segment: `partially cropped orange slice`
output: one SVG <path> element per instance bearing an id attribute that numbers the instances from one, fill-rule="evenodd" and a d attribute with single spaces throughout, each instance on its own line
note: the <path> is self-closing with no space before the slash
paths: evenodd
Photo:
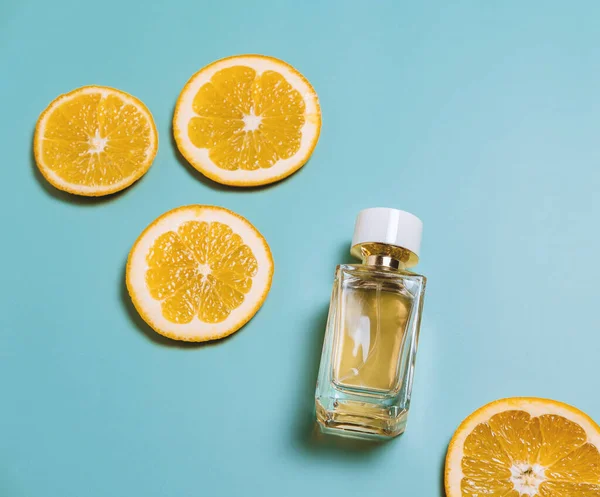
<path id="1" fill-rule="evenodd" d="M 157 152 L 158 142 L 157 132 L 151 113 L 140 100 L 122 91 L 103 86 L 87 86 L 57 97 L 41 115 L 36 126 L 34 141 L 34 152 L 37 165 L 43 176 L 56 188 L 71 193 L 86 196 L 99 196 L 114 193 L 129 186 L 143 175 L 149 169 Z"/>
<path id="2" fill-rule="evenodd" d="M 569 405 L 547 399 L 529 398 L 512 398 L 497 401 L 480 408 L 462 423 L 452 438 L 446 458 L 445 482 L 447 497 L 600 497 L 600 427 L 584 413 Z"/>
<path id="3" fill-rule="evenodd" d="M 272 183 L 288 176 L 304 165 L 311 155 L 317 143 L 321 126 L 321 115 L 317 95 L 308 81 L 292 66 L 275 58 L 258 55 L 240 55 L 219 60 L 207 66 L 192 76 L 180 94 L 176 106 L 173 123 L 174 138 L 180 151 L 192 166 L 208 177 L 219 183 L 237 186 L 252 186 Z"/>
<path id="4" fill-rule="evenodd" d="M 229 210 L 215 206 L 190 205 L 169 211 L 150 224 L 137 240 L 130 252 L 126 272 L 127 288 L 137 310 L 144 320 L 158 333 L 173 339 L 188 341 L 203 341 L 217 339 L 234 333 L 252 318 L 262 305 L 270 289 L 273 272 L 273 260 L 267 242 L 250 222 Z"/>

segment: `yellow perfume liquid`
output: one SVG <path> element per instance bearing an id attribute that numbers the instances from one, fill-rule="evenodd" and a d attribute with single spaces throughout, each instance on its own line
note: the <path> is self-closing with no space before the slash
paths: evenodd
<path id="1" fill-rule="evenodd" d="M 418 262 L 421 222 L 410 214 L 392 209 L 368 209 L 359 214 L 351 253 L 362 259 L 362 264 L 337 266 L 316 392 L 316 406 L 317 420 L 323 431 L 350 437 L 387 439 L 404 432 L 410 401 L 413 374 L 426 278 L 407 270 Z"/>
<path id="2" fill-rule="evenodd" d="M 343 307 L 346 311 L 339 334 L 339 345 L 335 348 L 334 369 L 334 381 L 342 387 L 367 388 L 384 392 L 398 388 L 400 356 L 412 302 L 409 297 L 397 292 L 366 288 L 352 288 L 343 294 Z"/>

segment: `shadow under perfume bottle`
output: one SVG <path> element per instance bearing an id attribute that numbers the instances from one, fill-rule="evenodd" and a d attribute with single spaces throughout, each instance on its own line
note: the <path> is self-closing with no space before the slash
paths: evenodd
<path id="1" fill-rule="evenodd" d="M 316 407 L 317 421 L 323 431 L 356 438 L 386 439 L 401 434 L 405 429 L 409 406 L 426 278 L 407 270 L 417 264 L 422 232 L 422 221 L 408 212 L 386 208 L 372 208 L 361 211 L 357 217 L 351 251 L 352 255 L 363 260 L 361 264 L 343 265 L 337 266 L 316 390 Z"/>

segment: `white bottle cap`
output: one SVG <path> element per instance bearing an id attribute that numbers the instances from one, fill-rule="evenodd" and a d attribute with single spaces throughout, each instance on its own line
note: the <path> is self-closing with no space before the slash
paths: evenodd
<path id="1" fill-rule="evenodd" d="M 405 211 L 389 208 L 368 208 L 359 212 L 356 221 L 352 246 L 365 243 L 379 243 L 392 245 L 404 248 L 419 256 L 423 225 L 422 221 L 414 215 Z"/>

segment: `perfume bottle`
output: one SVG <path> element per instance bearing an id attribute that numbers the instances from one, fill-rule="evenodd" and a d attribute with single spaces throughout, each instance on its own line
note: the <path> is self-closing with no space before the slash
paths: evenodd
<path id="1" fill-rule="evenodd" d="M 316 390 L 316 409 L 317 419 L 322 431 L 355 438 L 389 439 L 402 433 L 405 429 L 410 400 L 426 278 L 407 270 L 418 263 L 422 231 L 422 221 L 408 212 L 386 208 L 372 208 L 361 211 L 357 217 L 350 254 L 362 260 L 362 264 L 339 265 L 336 271 Z"/>

